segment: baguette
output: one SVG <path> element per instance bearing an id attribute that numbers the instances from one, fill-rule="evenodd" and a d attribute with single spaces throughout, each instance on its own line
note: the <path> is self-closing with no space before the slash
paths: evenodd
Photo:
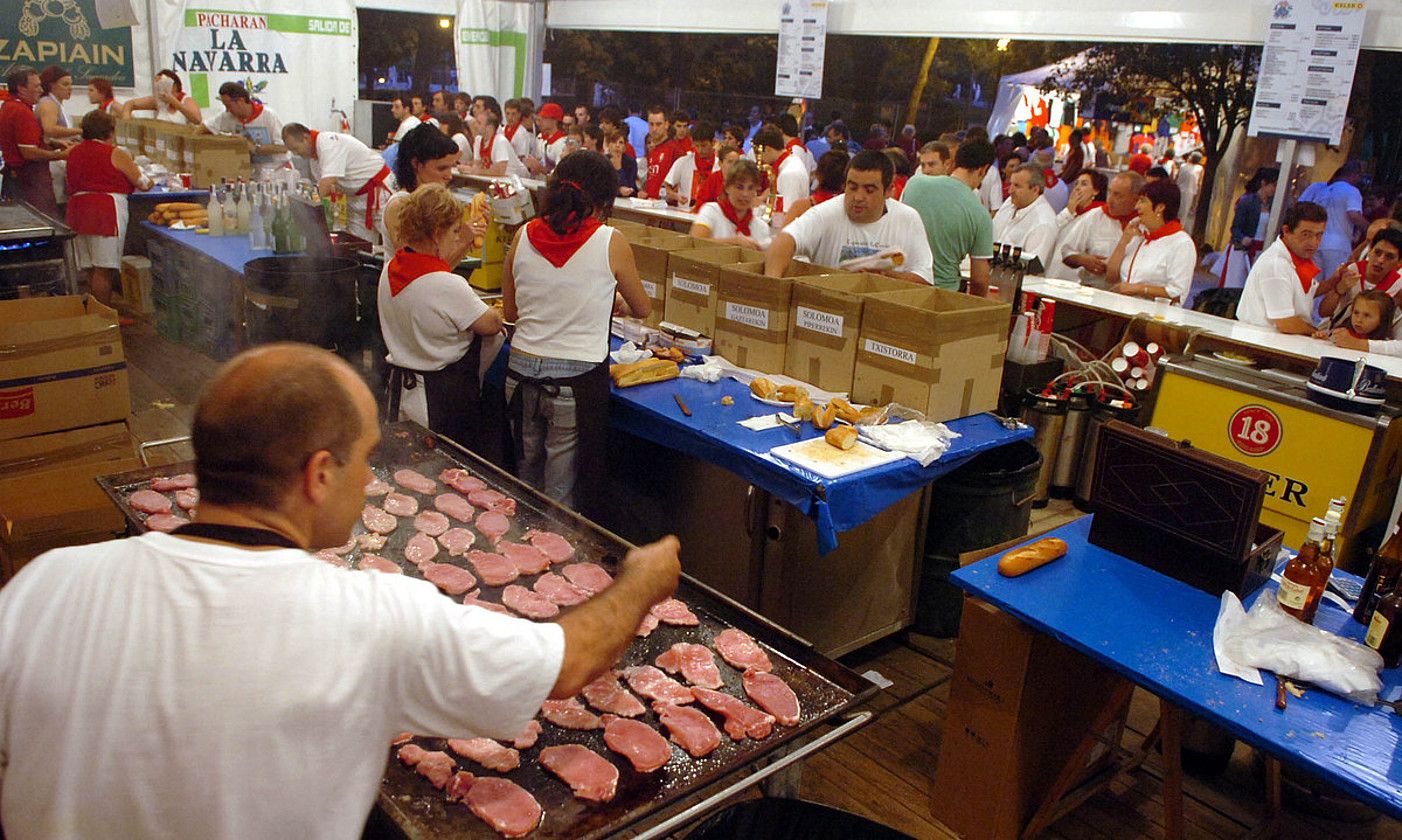
<path id="1" fill-rule="evenodd" d="M 856 427 L 844 425 L 830 428 L 825 435 L 825 441 L 830 445 L 842 450 L 851 450 L 857 442 L 858 432 Z"/>
<path id="2" fill-rule="evenodd" d="M 610 366 L 610 375 L 616 387 L 621 388 L 678 378 L 680 371 L 679 367 L 674 361 L 651 358 L 628 364 L 616 364 Z"/>
<path id="3" fill-rule="evenodd" d="M 793 404 L 793 415 L 800 421 L 813 419 L 815 415 L 815 407 L 813 402 L 805 396 L 800 396 Z"/>
<path id="4" fill-rule="evenodd" d="M 860 417 L 860 413 L 845 398 L 837 397 L 829 404 L 835 408 L 835 417 L 849 423 L 855 423 Z"/>
<path id="5" fill-rule="evenodd" d="M 1001 575 L 1008 577 L 1016 577 L 1047 564 L 1065 555 L 1068 549 L 1067 542 L 1057 538 L 1046 538 L 1006 553 L 999 559 L 998 568 Z"/>
<path id="6" fill-rule="evenodd" d="M 825 430 L 831 427 L 837 415 L 837 407 L 834 401 L 820 408 L 815 409 L 812 419 L 814 427 L 821 430 Z"/>
<path id="7" fill-rule="evenodd" d="M 685 354 L 679 349 L 675 347 L 663 348 L 652 348 L 654 357 L 679 363 L 685 360 Z"/>
<path id="8" fill-rule="evenodd" d="M 193 210 L 204 210 L 206 205 L 189 202 L 167 202 L 155 205 L 155 210 L 161 212 L 170 211 L 175 212 Z"/>
<path id="9" fill-rule="evenodd" d="M 801 398 L 808 399 L 808 393 L 806 389 L 799 386 L 786 384 L 778 387 L 776 397 L 779 401 L 795 403 Z"/>
<path id="10" fill-rule="evenodd" d="M 757 397 L 763 399 L 772 400 L 776 398 L 777 389 L 774 383 L 766 377 L 756 377 L 750 384 L 750 391 Z"/>

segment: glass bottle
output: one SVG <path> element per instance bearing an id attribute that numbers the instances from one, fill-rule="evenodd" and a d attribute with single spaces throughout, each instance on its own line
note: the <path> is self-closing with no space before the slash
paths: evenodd
<path id="1" fill-rule="evenodd" d="M 1395 589 L 1402 575 L 1402 531 L 1395 529 L 1375 555 L 1371 564 L 1356 607 L 1353 613 L 1353 619 L 1366 626 L 1370 624 L 1373 614 L 1382 598 Z"/>
<path id="2" fill-rule="evenodd" d="M 211 185 L 207 211 L 209 236 L 214 237 L 223 236 L 223 216 L 222 209 L 216 189 Z"/>
<path id="3" fill-rule="evenodd" d="M 238 185 L 238 197 L 236 203 L 236 212 L 238 223 L 238 234 L 243 235 L 248 235 L 250 231 L 252 205 L 247 186 L 240 177 Z"/>
<path id="4" fill-rule="evenodd" d="M 262 250 L 266 247 L 265 228 L 262 215 L 261 200 L 261 188 L 254 184 L 248 198 L 249 215 L 248 220 L 248 231 L 250 250 Z"/>
<path id="5" fill-rule="evenodd" d="M 1312 520 L 1305 543 L 1283 571 L 1277 595 L 1279 604 L 1284 611 L 1307 623 L 1312 623 L 1318 608 L 1319 602 L 1332 569 L 1332 558 L 1325 555 L 1321 549 L 1325 534 L 1326 522 L 1317 517 Z"/>
<path id="6" fill-rule="evenodd" d="M 1402 658 L 1402 592 L 1394 590 L 1379 601 L 1371 619 L 1365 642 L 1383 657 L 1385 668 L 1396 668 Z"/>

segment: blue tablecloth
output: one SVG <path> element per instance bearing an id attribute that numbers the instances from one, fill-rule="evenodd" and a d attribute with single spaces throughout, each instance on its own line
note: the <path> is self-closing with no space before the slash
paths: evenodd
<path id="1" fill-rule="evenodd" d="M 147 198 L 156 197 L 163 201 L 184 201 L 200 203 L 205 203 L 210 191 L 197 189 L 183 190 L 170 190 L 162 186 L 155 186 L 150 190 L 134 192 L 132 198 Z"/>
<path id="2" fill-rule="evenodd" d="M 1276 685 L 1270 674 L 1262 672 L 1266 685 L 1256 686 L 1218 672 L 1211 639 L 1220 599 L 1088 543 L 1089 516 L 1051 533 L 1069 542 L 1068 556 L 1016 579 L 998 575 L 995 557 L 966 567 L 951 576 L 960 587 L 1114 670 L 1187 711 L 1230 730 L 1237 737 L 1299 767 L 1392 817 L 1402 817 L 1402 763 L 1397 760 L 1402 734 L 1402 719 L 1380 706 L 1370 709 L 1313 688 L 1300 698 L 1290 697 L 1287 710 L 1275 710 Z M 1365 629 L 1327 600 L 1321 606 L 1314 625 L 1361 641 Z M 1402 690 L 1402 669 L 1384 670 L 1384 699 L 1395 699 Z M 1276 584 L 1267 584 L 1255 597 L 1276 597 Z"/>
<path id="3" fill-rule="evenodd" d="M 141 222 L 151 233 L 166 237 L 180 244 L 198 251 L 224 265 L 233 271 L 242 275 L 245 263 L 256 258 L 273 256 L 273 252 L 268 249 L 256 251 L 250 248 L 248 235 L 215 237 L 197 233 L 193 230 L 175 230 L 146 221 Z"/>
<path id="4" fill-rule="evenodd" d="M 861 525 L 886 508 L 985 451 L 1034 435 L 1031 429 L 1006 430 L 992 415 L 980 414 L 946 423 L 960 435 L 946 454 L 926 468 L 908 459 L 831 481 L 768 455 L 770 448 L 798 440 L 787 427 L 755 432 L 739 425 L 740 420 L 781 410 L 753 399 L 747 386 L 726 378 L 713 385 L 686 378 L 613 390 L 611 422 L 615 427 L 730 470 L 753 485 L 788 502 L 815 521 L 820 551 L 826 553 L 837 547 L 839 533 Z M 678 394 L 692 411 L 692 417 L 684 417 L 673 397 Z M 801 440 L 823 434 L 805 423 Z M 733 406 L 721 406 L 721 398 L 728 395 L 734 399 Z"/>

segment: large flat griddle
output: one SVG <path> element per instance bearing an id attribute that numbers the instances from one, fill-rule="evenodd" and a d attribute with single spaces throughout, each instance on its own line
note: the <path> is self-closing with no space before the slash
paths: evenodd
<path id="1" fill-rule="evenodd" d="M 604 744 L 601 731 L 569 731 L 547 723 L 537 745 L 521 754 L 521 767 L 507 774 L 495 774 L 459 756 L 458 766 L 477 775 L 503 775 L 530 791 L 545 809 L 545 820 L 530 838 L 598 838 L 615 834 L 768 760 L 815 736 L 815 730 L 855 707 L 874 692 L 876 687 L 761 617 L 699 583 L 684 577 L 677 594 L 701 619 L 700 627 L 659 626 L 649 637 L 635 640 L 618 667 L 648 664 L 677 641 L 707 644 L 722 629 L 734 626 L 752 635 L 770 654 L 775 670 L 797 693 L 803 711 L 799 725 L 776 728 L 767 739 L 733 741 L 723 734 L 720 748 L 696 760 L 674 745 L 671 763 L 653 774 L 640 774 Z M 374 473 L 389 484 L 395 471 L 406 466 L 434 479 L 446 468 L 463 467 L 490 487 L 515 499 L 518 505 L 507 540 L 519 541 L 521 532 L 535 527 L 560 533 L 576 546 L 575 560 L 591 560 L 612 572 L 631 546 L 617 536 L 553 502 L 449 440 L 410 422 L 384 424 L 382 443 L 372 459 Z M 498 835 L 463 805 L 447 801 L 443 793 L 402 763 L 390 751 L 378 804 L 408 838 L 492 838 Z M 621 771 L 617 795 L 610 803 L 590 804 L 574 798 L 565 784 L 538 765 L 537 756 L 544 747 L 567 743 L 583 744 L 614 764 Z M 193 463 L 148 468 L 99 479 L 99 483 L 126 516 L 133 533 L 145 532 L 144 517 L 125 502 L 133 491 L 149 488 L 152 478 L 192 471 Z M 403 547 L 414 533 L 411 518 L 403 518 L 379 554 L 398 563 L 409 576 L 421 577 L 415 566 L 403 559 Z M 716 656 L 728 693 L 745 699 L 740 673 Z M 444 739 L 421 737 L 414 741 L 427 749 L 446 749 Z M 482 587 L 482 599 L 499 603 L 502 587 Z M 443 551 L 434 559 L 473 569 L 463 558 L 450 558 Z M 431 498 L 396 489 L 420 499 L 420 509 L 432 509 Z M 666 734 L 651 711 L 640 719 Z M 354 566 L 361 551 L 348 555 Z M 720 716 L 706 712 L 720 726 Z"/>

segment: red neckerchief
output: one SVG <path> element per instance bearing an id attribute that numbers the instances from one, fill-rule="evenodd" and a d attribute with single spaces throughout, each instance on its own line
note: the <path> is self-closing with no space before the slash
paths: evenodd
<path id="1" fill-rule="evenodd" d="M 479 156 L 489 167 L 492 163 L 491 154 L 495 139 L 496 133 L 494 132 L 489 140 L 482 141 L 480 145 Z"/>
<path id="2" fill-rule="evenodd" d="M 245 120 L 240 120 L 242 125 L 247 125 L 255 120 L 260 116 L 264 109 L 263 103 L 253 102 L 250 116 Z"/>
<path id="3" fill-rule="evenodd" d="M 1394 286 L 1402 275 L 1402 268 L 1395 269 L 1383 278 L 1379 283 L 1371 284 L 1372 288 L 1380 290 L 1391 294 Z M 1368 263 L 1366 259 L 1357 262 L 1356 267 L 1360 274 L 1362 284 L 1366 286 L 1370 285 L 1367 279 L 1368 275 Z"/>
<path id="4" fill-rule="evenodd" d="M 1301 283 L 1303 291 L 1308 294 L 1313 281 L 1322 270 L 1310 260 L 1299 258 L 1285 245 L 1287 252 L 1294 266 L 1295 271 Z"/>
<path id="5" fill-rule="evenodd" d="M 673 143 L 676 151 L 676 157 L 680 157 L 688 153 L 696 151 L 693 138 L 689 137 L 684 140 L 673 139 Z"/>
<path id="6" fill-rule="evenodd" d="M 837 196 L 839 193 L 819 189 L 814 191 L 811 195 L 812 202 L 815 206 Z"/>
<path id="7" fill-rule="evenodd" d="M 777 174 L 779 171 L 783 163 L 790 157 L 792 153 L 786 149 L 774 162 L 772 166 L 773 171 Z"/>
<path id="8" fill-rule="evenodd" d="M 1130 221 L 1137 217 L 1137 211 L 1132 209 L 1126 214 L 1118 216 L 1113 214 L 1109 211 L 1107 206 L 1104 210 L 1105 215 L 1118 223 L 1123 231 L 1127 226 Z"/>
<path id="9" fill-rule="evenodd" d="M 309 134 L 311 149 L 311 159 L 318 159 L 317 150 L 317 143 L 320 132 L 316 130 L 310 130 Z"/>
<path id="10" fill-rule="evenodd" d="M 562 235 L 557 233 L 542 219 L 537 218 L 528 223 L 526 230 L 527 237 L 536 251 L 556 268 L 562 268 L 602 224 L 596 219 L 591 217 L 582 221 L 575 231 Z"/>
<path id="11" fill-rule="evenodd" d="M 1145 242 L 1152 242 L 1182 231 L 1183 229 L 1181 223 L 1176 219 L 1167 222 L 1154 231 L 1145 235 Z"/>
<path id="12" fill-rule="evenodd" d="M 1356 339 L 1361 339 L 1365 340 L 1370 339 L 1368 335 L 1358 333 L 1351 324 L 1347 327 L 1347 331 L 1350 336 Z"/>
<path id="13" fill-rule="evenodd" d="M 1046 189 L 1054 188 L 1058 182 L 1057 174 L 1050 168 L 1044 169 L 1044 176 L 1046 180 Z"/>
<path id="14" fill-rule="evenodd" d="M 106 99 L 97 107 L 104 112 L 107 112 L 114 103 L 116 101 L 113 99 Z"/>
<path id="15" fill-rule="evenodd" d="M 521 123 L 518 121 L 517 123 L 504 128 L 503 131 L 509 142 L 512 141 L 516 132 L 520 129 Z"/>
<path id="16" fill-rule="evenodd" d="M 713 153 L 710 157 L 702 157 L 698 155 L 695 160 L 696 164 L 696 170 L 699 176 L 703 178 L 708 177 L 714 167 L 716 158 Z"/>
<path id="17" fill-rule="evenodd" d="M 750 223 L 753 218 L 753 209 L 747 211 L 744 217 L 738 216 L 737 211 L 727 198 L 723 197 L 716 202 L 725 218 L 735 226 L 737 233 L 743 236 L 750 236 Z"/>
<path id="18" fill-rule="evenodd" d="M 557 129 L 553 134 L 548 137 L 542 133 L 540 136 L 542 140 L 547 146 L 552 144 L 567 136 L 565 131 Z"/>
<path id="19" fill-rule="evenodd" d="M 414 281 L 427 274 L 435 272 L 451 272 L 452 267 L 436 255 L 419 253 L 407 248 L 401 248 L 393 257 L 388 268 L 387 273 L 392 297 L 398 295 Z"/>
<path id="20" fill-rule="evenodd" d="M 1074 213 L 1078 217 L 1097 208 L 1105 208 L 1106 206 L 1105 202 L 1099 201 L 1094 201 Z M 1106 211 L 1106 215 L 1109 216 L 1108 211 Z M 1127 222 L 1128 219 L 1124 220 Z"/>
<path id="21" fill-rule="evenodd" d="M 795 137 L 786 142 L 785 150 L 791 152 L 796 147 L 802 147 L 803 145 L 801 141 Z"/>

